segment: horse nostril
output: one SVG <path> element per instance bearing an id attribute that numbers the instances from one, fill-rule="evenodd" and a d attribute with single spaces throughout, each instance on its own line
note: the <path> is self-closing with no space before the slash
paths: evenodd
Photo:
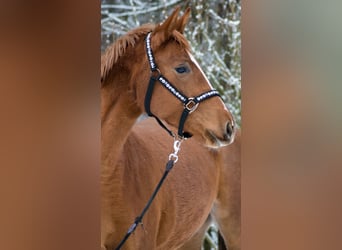
<path id="1" fill-rule="evenodd" d="M 234 125 L 230 122 L 228 122 L 226 126 L 226 131 L 228 136 L 231 137 L 233 135 L 234 129 Z"/>

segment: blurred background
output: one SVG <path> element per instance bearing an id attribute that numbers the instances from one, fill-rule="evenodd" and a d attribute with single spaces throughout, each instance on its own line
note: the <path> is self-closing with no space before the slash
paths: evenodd
<path id="1" fill-rule="evenodd" d="M 99 1 L 40 1 L 0 1 L 0 109 L 1 113 L 0 148 L 1 169 L 0 180 L 1 205 L 0 210 L 0 248 L 9 250 L 24 249 L 77 249 L 90 250 L 97 249 L 100 244 L 100 193 L 99 189 L 100 149 L 100 47 L 105 48 L 103 41 L 113 39 L 103 32 L 101 23 L 107 16 Z M 242 54 L 242 117 L 243 123 L 242 146 L 242 250 L 342 250 L 341 230 L 342 224 L 342 165 L 341 160 L 342 138 L 341 92 L 342 33 L 341 18 L 342 1 L 292 0 L 264 0 L 252 1 L 244 0 L 242 4 L 241 20 Z M 197 11 L 202 14 L 197 17 L 210 20 L 214 17 L 206 11 L 217 1 L 191 1 L 192 18 L 196 18 Z M 161 4 L 166 8 L 165 15 L 160 14 L 164 7 L 155 13 L 156 21 L 163 20 L 173 7 L 167 7 L 173 0 Z M 216 42 L 230 33 L 217 32 L 218 36 L 209 38 Z M 191 37 L 195 29 L 188 26 L 187 36 L 192 43 L 196 42 Z M 152 1 L 132 1 L 135 5 L 159 3 Z M 230 11 L 220 12 L 214 8 L 214 12 L 224 19 Z M 220 6 L 228 6 L 235 1 L 222 1 Z M 224 60 L 228 69 L 234 70 L 229 61 Z M 200 63 L 208 75 L 207 63 Z M 116 9 L 115 13 L 133 11 Z M 199 61 L 208 56 L 196 56 Z M 180 1 L 181 6 L 188 1 Z M 229 21 L 236 22 L 233 16 Z M 225 51 L 230 49 L 227 44 Z"/>

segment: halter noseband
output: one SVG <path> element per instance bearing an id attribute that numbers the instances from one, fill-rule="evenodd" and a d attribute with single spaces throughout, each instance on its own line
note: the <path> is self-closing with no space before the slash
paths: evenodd
<path id="1" fill-rule="evenodd" d="M 217 90 L 211 90 L 203 93 L 198 96 L 194 97 L 188 97 L 180 92 L 177 88 L 172 85 L 161 73 L 155 61 L 152 50 L 151 45 L 151 31 L 146 38 L 146 51 L 151 72 L 151 76 L 145 97 L 145 109 L 148 115 L 155 118 L 161 127 L 165 129 L 171 136 L 175 137 L 172 131 L 167 128 L 158 117 L 153 114 L 150 109 L 150 105 L 155 82 L 158 80 L 163 86 L 183 103 L 184 109 L 180 118 L 178 129 L 178 136 L 181 138 L 186 138 L 190 137 L 188 134 L 183 132 L 184 125 L 187 118 L 189 114 L 196 110 L 200 102 L 215 96 L 220 96 Z"/>

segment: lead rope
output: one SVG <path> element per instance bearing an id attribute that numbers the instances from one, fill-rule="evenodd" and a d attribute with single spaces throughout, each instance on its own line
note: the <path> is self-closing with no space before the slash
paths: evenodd
<path id="1" fill-rule="evenodd" d="M 155 197 L 159 191 L 164 181 L 176 162 L 178 161 L 178 153 L 180 149 L 181 144 L 184 139 L 182 138 L 180 139 L 175 139 L 173 147 L 174 147 L 174 152 L 169 155 L 167 164 L 166 165 L 164 173 L 156 187 L 150 198 L 139 216 L 135 219 L 134 223 L 130 226 L 126 234 L 119 244 L 115 249 L 116 250 L 120 250 L 121 248 L 129 237 L 135 230 L 140 223 L 143 226 L 142 220 L 145 214 L 152 203 Z"/>

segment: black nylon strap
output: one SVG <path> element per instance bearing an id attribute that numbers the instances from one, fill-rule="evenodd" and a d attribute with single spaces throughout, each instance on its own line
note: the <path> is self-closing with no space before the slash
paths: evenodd
<path id="1" fill-rule="evenodd" d="M 209 98 L 216 96 L 220 97 L 220 95 L 218 91 L 216 90 L 210 90 L 210 91 L 203 93 L 200 95 L 194 98 L 198 101 L 196 102 L 201 102 Z"/>
<path id="2" fill-rule="evenodd" d="M 183 135 L 184 134 L 183 130 L 185 122 L 186 119 L 190 112 L 188 109 L 184 109 L 181 116 L 179 123 L 178 131 L 178 135 L 181 134 Z"/>
<path id="3" fill-rule="evenodd" d="M 151 75 L 148 87 L 146 92 L 144 104 L 146 113 L 150 116 L 154 116 L 153 115 L 150 109 L 150 104 L 152 97 L 152 95 L 154 87 L 155 82 L 157 79 L 152 76 Z"/>
<path id="4" fill-rule="evenodd" d="M 152 97 L 154 86 L 155 83 L 157 79 L 152 75 L 151 75 L 147 91 L 146 92 L 144 104 L 146 113 L 150 116 L 155 118 L 159 125 L 167 131 L 170 136 L 174 137 L 174 135 L 172 131 L 167 128 L 159 118 L 152 113 L 150 109 L 150 105 Z"/>
<path id="5" fill-rule="evenodd" d="M 158 72 L 158 76 L 156 76 L 156 77 L 160 83 L 174 95 L 183 102 L 185 102 L 187 99 L 188 98 L 184 95 L 167 80 L 160 72 L 158 68 L 152 51 L 151 42 L 151 32 L 147 34 L 145 46 L 148 60 L 149 64 L 152 74 Z M 154 76 L 153 75 L 150 77 L 152 78 Z"/>
<path id="6" fill-rule="evenodd" d="M 168 133 L 171 137 L 175 137 L 174 133 L 172 131 L 166 127 L 166 126 L 157 116 L 153 115 L 152 115 L 156 120 L 161 127 L 168 132 Z"/>
<path id="7" fill-rule="evenodd" d="M 137 217 L 136 218 L 133 224 L 131 225 L 126 234 L 122 240 L 119 244 L 115 249 L 116 250 L 120 250 L 130 235 L 134 232 L 138 225 L 142 223 L 142 220 L 144 216 L 160 189 L 167 176 L 173 167 L 174 166 L 174 162 L 173 160 L 169 160 L 166 165 L 166 167 L 164 173 L 156 187 L 152 195 L 147 203 L 143 209 L 140 215 Z"/>
<path id="8" fill-rule="evenodd" d="M 153 71 L 157 69 L 158 68 L 153 55 L 151 44 L 151 32 L 147 34 L 146 41 L 145 45 L 148 59 L 151 71 Z"/>
<path id="9" fill-rule="evenodd" d="M 176 97 L 181 101 L 184 103 L 186 102 L 188 98 L 183 94 L 175 87 L 162 75 L 160 75 L 158 79 L 160 83 Z"/>

